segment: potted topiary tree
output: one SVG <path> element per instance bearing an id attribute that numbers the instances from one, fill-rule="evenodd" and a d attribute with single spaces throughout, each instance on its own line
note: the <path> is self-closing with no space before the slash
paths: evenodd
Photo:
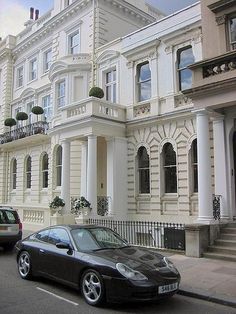
<path id="1" fill-rule="evenodd" d="M 38 121 L 38 115 L 42 115 L 44 113 L 44 109 L 42 107 L 38 106 L 34 106 L 31 110 L 31 112 L 37 115 L 37 123 Z M 34 134 L 37 134 L 42 133 L 43 129 L 42 127 L 37 125 L 38 126 L 34 127 Z"/>
<path id="2" fill-rule="evenodd" d="M 16 120 L 21 121 L 27 120 L 28 118 L 28 114 L 24 112 L 18 112 L 16 116 Z M 26 136 L 26 134 L 22 129 L 21 132 L 19 134 L 19 138 L 22 138 Z"/>
<path id="3" fill-rule="evenodd" d="M 7 118 L 6 120 L 5 118 L 4 125 L 10 127 L 10 130 L 9 137 L 6 138 L 7 143 L 8 142 L 12 141 L 11 132 L 11 128 L 16 125 L 16 120 L 13 118 Z"/>
<path id="4" fill-rule="evenodd" d="M 100 98 L 100 99 L 104 97 L 104 93 L 103 89 L 102 89 L 99 87 L 94 86 L 94 87 L 91 88 L 89 92 L 89 96 L 92 97 Z"/>

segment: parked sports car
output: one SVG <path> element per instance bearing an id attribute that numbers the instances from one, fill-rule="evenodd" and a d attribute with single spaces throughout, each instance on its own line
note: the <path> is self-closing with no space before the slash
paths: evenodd
<path id="1" fill-rule="evenodd" d="M 35 233 L 20 241 L 16 244 L 18 269 L 20 276 L 24 279 L 29 279 L 33 276 L 43 276 L 80 289 L 81 293 L 88 304 L 93 305 L 100 305 L 105 301 L 114 302 L 135 300 L 136 301 L 153 300 L 171 296 L 178 291 L 180 280 L 180 274 L 171 262 L 165 257 L 154 250 L 130 245 L 115 232 L 108 228 L 94 225 L 81 226 L 75 225 L 62 225 L 47 228 Z"/>

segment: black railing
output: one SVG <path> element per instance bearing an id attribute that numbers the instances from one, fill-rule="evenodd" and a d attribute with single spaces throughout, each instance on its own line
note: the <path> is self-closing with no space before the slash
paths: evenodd
<path id="1" fill-rule="evenodd" d="M 105 216 L 108 215 L 109 211 L 109 202 L 111 198 L 106 196 L 97 196 L 97 214 L 101 216 Z"/>
<path id="2" fill-rule="evenodd" d="M 4 144 L 12 141 L 37 134 L 46 134 L 46 133 L 48 129 L 48 123 L 44 121 L 39 121 L 22 127 L 18 127 L 13 130 L 10 131 L 0 135 L 0 144 Z"/>
<path id="3" fill-rule="evenodd" d="M 167 223 L 157 222 L 135 221 L 118 221 L 103 219 L 96 219 L 90 218 L 88 223 L 108 227 L 120 234 L 122 238 L 126 239 L 130 244 L 156 248 L 163 249 L 171 249 L 183 251 L 185 250 L 185 226 L 182 224 Z"/>
<path id="4" fill-rule="evenodd" d="M 221 199 L 221 195 L 217 195 L 213 194 L 213 218 L 216 220 L 220 220 L 220 207 Z"/>

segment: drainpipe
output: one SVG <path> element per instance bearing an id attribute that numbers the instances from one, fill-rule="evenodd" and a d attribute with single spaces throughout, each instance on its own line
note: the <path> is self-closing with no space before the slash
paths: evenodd
<path id="1" fill-rule="evenodd" d="M 95 36 L 96 24 L 95 26 L 96 22 L 96 13 L 97 1 L 95 0 L 93 0 L 93 34 L 92 39 L 93 37 L 92 48 L 92 70 L 91 77 L 92 75 L 91 80 L 92 85 L 91 87 L 95 86 Z"/>
<path id="2" fill-rule="evenodd" d="M 5 187 L 4 195 L 5 193 L 4 198 L 4 202 L 6 205 L 8 198 L 8 180 L 9 172 L 8 174 L 9 166 L 9 151 L 7 151 L 6 160 L 5 176 L 6 180 Z"/>

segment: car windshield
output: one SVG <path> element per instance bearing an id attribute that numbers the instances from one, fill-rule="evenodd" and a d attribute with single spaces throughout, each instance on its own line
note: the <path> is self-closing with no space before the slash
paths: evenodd
<path id="1" fill-rule="evenodd" d="M 97 227 L 99 228 L 88 228 L 90 229 L 80 228 L 72 230 L 72 236 L 75 242 L 78 249 L 84 251 L 91 251 L 106 249 L 113 249 L 127 247 L 128 245 L 125 240 L 124 240 L 117 234 L 110 229 Z"/>

